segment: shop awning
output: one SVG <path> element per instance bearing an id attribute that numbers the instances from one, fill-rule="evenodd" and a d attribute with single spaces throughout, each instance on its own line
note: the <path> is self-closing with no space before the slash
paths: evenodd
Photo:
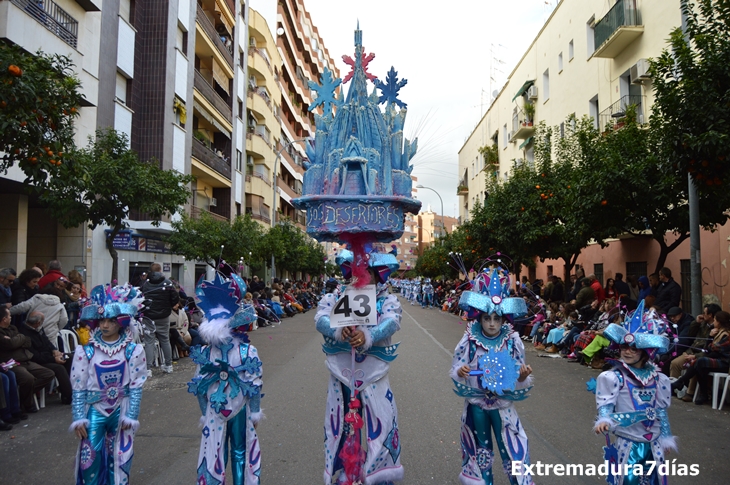
<path id="1" fill-rule="evenodd" d="M 519 147 L 519 149 L 521 149 L 529 145 L 533 141 L 533 137 L 528 137 Z"/>
<path id="2" fill-rule="evenodd" d="M 524 83 L 512 99 L 512 101 L 513 101 L 524 94 L 535 82 L 534 78 L 533 80 L 529 80 Z"/>

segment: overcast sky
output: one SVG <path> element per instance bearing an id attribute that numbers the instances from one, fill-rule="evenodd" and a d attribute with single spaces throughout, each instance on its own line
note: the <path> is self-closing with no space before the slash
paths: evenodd
<path id="1" fill-rule="evenodd" d="M 488 107 L 493 90 L 499 89 L 533 40 L 556 4 L 558 0 L 453 0 L 449 2 L 427 0 L 303 0 L 325 45 L 344 78 L 350 67 L 342 62 L 342 55 L 354 56 L 354 31 L 359 19 L 365 51 L 376 53 L 368 70 L 382 80 L 392 65 L 401 77 L 409 81 L 398 97 L 409 106 L 405 132 L 407 138 L 419 137 L 418 152 L 412 161 L 418 182 L 437 191 L 443 199 L 445 215 L 458 216 L 456 189 L 458 180 L 458 152 Z M 441 208 L 438 196 L 429 190 L 419 190 L 418 197 L 423 203 L 423 211 L 430 205 L 435 212 L 440 213 Z M 494 57 L 502 60 L 496 82 L 490 82 L 490 68 Z"/>

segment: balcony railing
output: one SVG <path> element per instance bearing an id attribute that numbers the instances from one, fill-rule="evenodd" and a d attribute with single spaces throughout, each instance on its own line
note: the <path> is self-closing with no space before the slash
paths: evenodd
<path id="1" fill-rule="evenodd" d="M 215 90 L 207 81 L 196 68 L 194 78 L 194 87 L 198 89 L 205 99 L 212 103 L 215 108 L 230 122 L 232 121 L 232 109 L 228 104 Z"/>
<path id="2" fill-rule="evenodd" d="M 205 145 L 204 143 L 193 137 L 192 148 L 192 156 L 196 158 L 229 180 L 231 179 L 231 170 L 230 163 L 219 156 Z"/>
<path id="3" fill-rule="evenodd" d="M 51 0 L 11 0 L 11 2 L 23 10 L 62 40 L 73 47 L 77 48 L 78 32 L 78 22 L 73 17 Z"/>
<path id="4" fill-rule="evenodd" d="M 263 174 L 255 172 L 246 175 L 246 182 L 250 182 L 251 181 L 251 177 L 255 177 L 260 179 L 265 183 L 271 187 L 271 183 L 267 177 Z"/>
<path id="5" fill-rule="evenodd" d="M 216 220 L 224 221 L 229 222 L 229 219 L 224 216 L 214 213 L 202 208 L 192 205 L 191 206 L 191 218 L 196 220 L 200 218 L 203 213 L 207 213 L 211 217 Z"/>
<path id="6" fill-rule="evenodd" d="M 457 188 L 457 195 L 466 195 L 470 192 L 469 191 L 467 180 L 463 179 L 459 181 Z"/>
<path id="7" fill-rule="evenodd" d="M 205 13 L 199 4 L 197 7 L 197 18 L 204 31 L 212 41 L 231 67 L 233 67 L 233 58 L 232 54 L 233 50 L 233 46 L 228 47 L 222 42 L 220 34 L 216 31 L 215 27 Z"/>
<path id="8" fill-rule="evenodd" d="M 599 128 L 602 132 L 607 129 L 615 129 L 619 127 L 618 125 L 625 116 L 628 107 L 633 105 L 636 106 L 637 123 L 644 124 L 643 110 L 644 102 L 644 96 L 638 95 L 625 95 L 599 114 Z"/>
<path id="9" fill-rule="evenodd" d="M 601 57 L 613 58 L 631 42 L 643 32 L 640 13 L 636 6 L 636 0 L 617 0 L 616 4 L 612 7 L 606 15 L 595 24 L 594 29 L 594 41 L 595 51 L 594 56 Z"/>

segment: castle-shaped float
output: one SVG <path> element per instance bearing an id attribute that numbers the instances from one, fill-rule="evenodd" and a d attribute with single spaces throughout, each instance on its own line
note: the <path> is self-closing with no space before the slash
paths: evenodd
<path id="1" fill-rule="evenodd" d="M 315 114 L 316 134 L 314 146 L 308 146 L 302 197 L 292 200 L 295 207 L 306 211 L 307 234 L 320 241 L 341 242 L 361 235 L 369 241 L 388 242 L 401 237 L 406 212 L 417 214 L 422 204 L 411 197 L 412 185 L 410 161 L 417 151 L 417 138 L 411 142 L 403 137 L 403 128 L 407 112 L 406 104 L 398 99 L 398 92 L 408 81 L 398 80 L 397 73 L 391 66 L 384 83 L 366 71 L 375 54 L 365 54 L 362 44 L 362 34 L 358 25 L 355 35 L 355 58 L 342 57 L 353 69 L 343 80 L 333 78 L 332 72 L 325 68 L 319 84 L 309 81 L 310 89 L 318 95 L 309 108 L 310 112 L 322 105 L 322 115 Z M 336 95 L 336 88 L 350 80 L 351 84 L 346 97 Z M 375 86 L 368 95 L 368 81 Z M 386 104 L 383 113 L 380 104 Z"/>

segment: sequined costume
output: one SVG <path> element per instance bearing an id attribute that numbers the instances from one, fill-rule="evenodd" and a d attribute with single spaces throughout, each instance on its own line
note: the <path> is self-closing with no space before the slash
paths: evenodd
<path id="1" fill-rule="evenodd" d="M 503 468 L 509 479 L 511 484 L 532 484 L 531 476 L 511 476 L 511 468 L 512 460 L 530 464 L 527 438 L 513 402 L 527 397 L 527 391 L 532 387 L 532 377 L 530 376 L 522 382 L 517 382 L 514 390 L 507 390 L 500 396 L 484 388 L 481 377 L 471 375 L 464 379 L 458 377 L 457 370 L 465 364 L 476 369 L 485 356 L 500 352 L 510 359 L 517 362 L 519 366 L 512 365 L 513 370 L 524 364 L 524 347 L 522 341 L 509 324 L 504 324 L 496 337 L 487 337 L 482 331 L 479 321 L 474 321 L 467 325 L 467 330 L 455 349 L 450 376 L 454 380 L 456 394 L 465 398 L 461 421 L 462 471 L 459 477 L 463 485 L 489 485 L 493 483 L 493 467 L 495 460 L 495 443 L 501 457 Z"/>
<path id="2" fill-rule="evenodd" d="M 367 485 L 386 484 L 403 479 L 403 468 L 400 462 L 400 445 L 398 423 L 398 413 L 394 396 L 390 386 L 388 375 L 390 364 L 396 357 L 397 344 L 391 344 L 391 337 L 400 328 L 401 306 L 395 295 L 387 295 L 387 289 L 379 291 L 377 304 L 378 322 L 376 326 L 357 328 L 365 333 L 366 343 L 357 350 L 355 379 L 363 405 L 362 411 L 367 439 L 367 457 L 365 465 Z M 341 330 L 330 328 L 330 312 L 337 300 L 336 295 L 328 294 L 321 299 L 315 319 L 317 330 L 323 334 L 325 342 L 323 348 L 326 355 L 326 364 L 330 372 L 325 419 L 325 462 L 324 481 L 325 485 L 336 483 L 342 467 L 338 455 L 346 432 L 344 419 L 350 396 L 349 388 L 351 365 L 351 345 L 342 339 Z"/>
<path id="3" fill-rule="evenodd" d="M 263 417 L 260 407 L 262 380 L 262 363 L 254 346 L 249 343 L 247 335 L 242 330 L 257 320 L 255 309 L 250 305 L 240 305 L 247 290 L 245 284 L 237 275 L 232 275 L 232 280 L 224 280 L 219 274 L 214 281 L 201 281 L 196 289 L 197 305 L 205 313 L 206 319 L 199 328 L 200 334 L 209 345 L 191 348 L 191 358 L 198 366 L 195 377 L 188 384 L 188 390 L 197 397 L 202 414 L 201 421 L 202 431 L 197 470 L 197 483 L 201 485 L 218 485 L 226 483 L 226 469 L 230 453 L 233 485 L 259 485 L 261 466 L 261 452 L 255 427 Z"/>
<path id="4" fill-rule="evenodd" d="M 430 307 L 434 307 L 434 289 L 431 283 L 430 279 L 427 278 L 422 288 L 422 299 L 421 304 L 422 308 Z"/>
<path id="5" fill-rule="evenodd" d="M 666 451 L 677 449 L 675 437 L 671 433 L 667 410 L 671 402 L 671 384 L 668 377 L 662 373 L 656 365 L 649 361 L 640 368 L 631 366 L 620 360 L 613 362 L 615 367 L 600 374 L 596 383 L 596 396 L 597 416 L 595 427 L 606 422 L 616 437 L 615 442 L 604 447 L 604 459 L 619 466 L 609 473 L 607 483 L 614 485 L 667 485 L 667 476 L 659 476 L 659 466 L 664 463 Z M 663 335 L 664 321 L 653 311 L 645 313 L 643 300 L 632 316 L 623 325 L 611 324 L 604 330 L 604 335 L 613 343 L 632 346 L 648 352 L 650 357 L 657 353 L 665 353 L 669 346 L 669 339 Z M 635 466 L 644 466 L 642 475 L 634 474 Z"/>
<path id="6" fill-rule="evenodd" d="M 135 344 L 130 329 L 122 329 L 118 341 L 111 343 L 105 342 L 98 328 L 93 331 L 87 344 L 76 348 L 73 358 L 71 377 L 73 391 L 72 406 L 73 416 L 72 431 L 81 424 L 85 424 L 88 437 L 81 440 L 76 461 L 76 483 L 81 484 L 98 484 L 119 485 L 128 483 L 132 463 L 134 435 L 139 425 L 138 419 L 143 385 L 147 378 L 147 368 L 143 346 Z M 124 424 L 130 425 L 130 429 L 121 429 Z"/>

